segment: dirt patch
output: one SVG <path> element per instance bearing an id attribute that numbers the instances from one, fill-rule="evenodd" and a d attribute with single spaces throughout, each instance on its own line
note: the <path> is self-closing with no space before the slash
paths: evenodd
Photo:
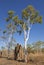
<path id="1" fill-rule="evenodd" d="M 37 55 L 39 56 L 35 55 L 31 56 L 33 55 L 29 55 L 29 59 L 28 63 L 23 62 L 25 61 L 20 61 L 10 60 L 12 59 L 8 60 L 7 58 L 0 58 L 0 65 L 44 65 L 44 55 Z"/>

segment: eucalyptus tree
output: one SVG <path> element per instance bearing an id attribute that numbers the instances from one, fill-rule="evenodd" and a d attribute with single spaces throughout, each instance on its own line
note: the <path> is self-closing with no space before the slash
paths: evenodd
<path id="1" fill-rule="evenodd" d="M 12 39 L 13 33 L 18 32 L 20 35 L 23 31 L 24 33 L 24 38 L 25 50 L 25 60 L 27 63 L 27 43 L 29 39 L 30 31 L 32 27 L 32 25 L 36 23 L 40 23 L 41 25 L 42 21 L 42 18 L 39 14 L 37 10 L 36 12 L 36 9 L 32 6 L 31 5 L 27 6 L 22 12 L 22 16 L 20 20 L 19 18 L 16 14 L 16 16 L 14 16 L 14 12 L 12 11 L 8 11 L 8 17 L 6 19 L 7 23 L 9 20 L 10 24 L 9 23 L 7 27 L 11 33 L 9 40 L 9 44 L 11 39 Z"/>
<path id="2" fill-rule="evenodd" d="M 5 47 L 3 46 L 1 46 L 2 51 L 5 50 Z"/>
<path id="3" fill-rule="evenodd" d="M 37 10 L 36 12 L 36 9 L 32 6 L 30 5 L 26 7 L 22 12 L 22 21 L 24 22 L 20 23 L 22 25 L 20 25 L 22 28 L 23 33 L 24 31 L 24 38 L 25 50 L 25 60 L 27 63 L 27 58 L 26 60 L 27 54 L 27 43 L 29 39 L 30 31 L 32 27 L 32 25 L 36 23 L 40 23 L 41 25 L 42 21 L 42 18 L 39 14 Z"/>
<path id="4" fill-rule="evenodd" d="M 12 49 L 13 51 L 16 45 L 16 42 L 14 38 L 12 36 L 12 38 L 8 36 L 10 36 L 10 32 L 9 31 L 7 32 L 3 31 L 4 35 L 1 37 L 4 43 L 5 43 L 5 47 L 8 51 L 8 59 L 10 55 L 10 52 Z M 4 36 L 5 34 L 6 32 L 6 36 Z M 9 38 L 11 38 L 10 40 L 9 42 Z"/>
<path id="5" fill-rule="evenodd" d="M 7 50 L 8 48 L 8 58 L 9 56 L 10 50 L 15 48 L 16 44 L 16 43 L 15 39 L 12 38 L 9 44 L 9 40 L 8 42 L 9 39 L 10 31 L 6 30 L 5 31 L 4 29 L 3 34 L 0 38 L 1 42 L 2 40 L 2 46 L 4 44 L 5 49 Z"/>
<path id="6" fill-rule="evenodd" d="M 27 51 L 28 53 L 32 53 L 33 47 L 33 45 L 31 44 L 27 44 Z"/>
<path id="7" fill-rule="evenodd" d="M 5 45 L 5 43 L 4 39 L 6 39 L 6 37 L 1 35 L 3 35 L 3 31 L 0 27 L 1 36 L 0 34 L 0 40 L 2 43 L 0 43 L 1 44 L 2 44 L 1 49 L 4 49 L 3 44 Z"/>
<path id="8" fill-rule="evenodd" d="M 40 41 L 38 41 L 32 44 L 33 46 L 33 50 L 34 48 L 36 52 L 37 50 L 37 55 L 40 51 L 41 54 L 42 50 L 43 45 L 44 47 L 44 42 Z"/>
<path id="9" fill-rule="evenodd" d="M 4 34 L 6 34 L 6 37 L 7 37 L 8 57 L 9 57 L 10 50 L 11 46 L 13 46 L 13 43 L 12 43 L 13 42 L 13 35 L 16 32 L 16 26 L 15 26 L 15 23 L 13 22 L 13 17 L 14 17 L 14 11 L 12 11 L 12 10 L 8 11 L 8 17 L 5 20 L 6 20 L 6 22 L 8 22 L 6 26 L 6 30 L 3 31 Z M 15 40 L 14 41 L 15 41 Z M 14 42 L 15 43 L 15 42 Z"/>

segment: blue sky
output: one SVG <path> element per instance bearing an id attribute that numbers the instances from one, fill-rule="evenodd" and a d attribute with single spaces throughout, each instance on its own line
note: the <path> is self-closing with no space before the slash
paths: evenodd
<path id="1" fill-rule="evenodd" d="M 6 23 L 4 19 L 6 16 L 7 18 L 7 14 L 8 10 L 14 10 L 19 17 L 20 19 L 21 17 L 21 13 L 23 9 L 29 5 L 33 5 L 31 6 L 35 7 L 35 9 L 39 11 L 40 15 L 43 17 L 42 24 L 34 24 L 31 30 L 30 35 L 29 43 L 32 43 L 39 40 L 44 41 L 44 0 L 0 0 L 0 29 L 1 27 L 3 31 L 5 28 Z M 14 35 L 14 39 L 15 38 L 17 42 L 24 44 L 24 39 L 23 32 L 21 36 L 20 36 L 17 34 Z M 0 32 L 0 37 L 2 34 L 2 32 Z M 0 42 L 0 47 L 2 44 L 1 43 L 3 42 Z"/>

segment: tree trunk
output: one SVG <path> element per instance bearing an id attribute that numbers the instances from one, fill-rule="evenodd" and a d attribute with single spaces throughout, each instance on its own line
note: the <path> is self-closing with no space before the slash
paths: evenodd
<path id="1" fill-rule="evenodd" d="M 29 37 L 30 29 L 30 28 L 29 26 L 28 33 L 27 33 L 25 29 L 24 31 L 24 38 L 25 50 L 25 62 L 29 61 L 27 59 L 27 53 L 28 55 L 27 49 L 27 45 Z"/>
<path id="2" fill-rule="evenodd" d="M 8 40 L 8 59 L 9 57 L 10 49 L 10 45 L 12 41 L 13 35 L 13 30 L 12 30 Z"/>
<path id="3" fill-rule="evenodd" d="M 25 40 L 25 62 L 27 62 L 27 42 Z"/>
<path id="4" fill-rule="evenodd" d="M 8 45 L 8 59 L 9 59 L 10 47 L 10 42 Z"/>
<path id="5" fill-rule="evenodd" d="M 8 49 L 8 57 L 9 59 L 10 50 L 9 46 Z"/>

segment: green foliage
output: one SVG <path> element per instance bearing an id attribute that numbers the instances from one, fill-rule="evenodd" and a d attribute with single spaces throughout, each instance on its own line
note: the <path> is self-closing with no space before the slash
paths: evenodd
<path id="1" fill-rule="evenodd" d="M 32 53 L 32 48 L 30 47 L 28 47 L 27 50 L 28 53 Z"/>
<path id="2" fill-rule="evenodd" d="M 32 24 L 37 23 L 42 23 L 42 18 L 39 14 L 38 11 L 35 10 L 33 6 L 30 5 L 22 11 L 22 18 L 26 20 L 28 20 L 30 17 L 30 21 L 28 21 Z"/>
<path id="3" fill-rule="evenodd" d="M 27 23 L 26 25 L 25 21 L 22 27 L 23 29 L 28 30 Z"/>
<path id="4" fill-rule="evenodd" d="M 13 19 L 13 20 L 16 26 L 18 23 L 18 16 L 14 16 Z"/>
<path id="5" fill-rule="evenodd" d="M 2 46 L 1 49 L 4 50 L 6 48 Z"/>
<path id="6" fill-rule="evenodd" d="M 6 22 L 10 21 L 9 20 L 9 18 L 6 18 Z"/>
<path id="7" fill-rule="evenodd" d="M 42 16 L 39 15 L 38 11 L 36 11 L 34 7 L 30 5 L 26 7 L 22 12 L 22 18 L 20 20 L 17 15 L 15 17 L 14 13 L 15 12 L 11 10 L 9 11 L 8 12 L 8 17 L 6 19 L 7 23 L 9 21 L 10 22 L 12 22 L 8 24 L 7 28 L 9 29 L 10 28 L 15 31 L 19 33 L 19 36 L 21 34 L 24 29 L 27 33 L 28 28 L 29 30 L 29 25 L 37 23 L 42 23 Z M 30 48 L 29 46 L 28 49 L 29 50 L 31 51 L 32 47 Z M 29 18 L 29 23 L 28 21 Z M 16 28 L 16 29 L 15 30 L 15 28 Z M 19 30 L 19 28 L 20 28 L 20 29 Z M 4 31 L 4 33 L 5 33 L 5 32 Z"/>
<path id="8" fill-rule="evenodd" d="M 10 10 L 8 12 L 8 17 L 6 19 L 7 23 L 10 19 L 12 19 L 14 15 L 14 11 Z"/>
<path id="9" fill-rule="evenodd" d="M 35 10 L 33 6 L 32 5 L 28 5 L 26 9 L 28 13 L 30 10 L 30 14 L 31 13 L 35 12 Z"/>
<path id="10" fill-rule="evenodd" d="M 42 16 L 40 16 L 36 18 L 36 20 L 38 23 L 42 23 Z"/>
<path id="11" fill-rule="evenodd" d="M 28 6 L 22 11 L 22 17 L 21 21 L 18 17 L 18 15 L 14 16 L 14 11 L 10 10 L 9 12 L 8 10 L 8 17 L 6 19 L 7 22 L 12 20 L 12 24 L 13 22 L 14 22 L 14 26 L 13 23 L 11 26 L 11 24 L 8 24 L 8 28 L 10 28 L 12 26 L 14 27 L 15 25 L 17 29 L 19 25 L 22 29 L 23 31 L 23 29 L 28 30 L 28 26 L 29 24 L 41 23 L 42 23 L 42 16 L 39 15 L 38 11 L 36 11 L 34 7 L 31 5 Z M 29 17 L 30 19 L 29 23 L 28 23 L 27 19 L 28 21 Z M 19 32 L 20 33 L 21 33 L 20 29 Z M 26 22 L 23 21 L 25 21 L 26 19 Z M 28 24 L 28 25 L 27 25 L 27 24 Z"/>
<path id="12" fill-rule="evenodd" d="M 42 48 L 42 52 L 44 53 L 44 48 Z"/>
<path id="13" fill-rule="evenodd" d="M 27 19 L 28 19 L 29 14 L 28 14 L 26 10 L 23 10 L 22 13 L 22 18 L 26 17 L 24 18 Z"/>
<path id="14" fill-rule="evenodd" d="M 5 30 L 3 31 L 4 35 L 7 31 Z"/>
<path id="15" fill-rule="evenodd" d="M 27 51 L 28 53 L 32 53 L 32 44 L 27 44 Z"/>
<path id="16" fill-rule="evenodd" d="M 14 11 L 10 10 L 8 11 L 8 15 L 14 15 Z"/>
<path id="17" fill-rule="evenodd" d="M 22 31 L 23 30 L 20 30 L 16 32 L 20 33 L 18 34 L 21 35 Z"/>
<path id="18" fill-rule="evenodd" d="M 12 24 L 10 24 L 12 23 L 8 24 L 7 28 L 9 28 L 7 29 L 11 28 Z"/>
<path id="19" fill-rule="evenodd" d="M 44 42 L 40 41 L 38 41 L 32 44 L 33 46 L 33 50 L 38 53 L 38 52 L 42 52 L 42 49 L 44 45 Z"/>
<path id="20" fill-rule="evenodd" d="M 27 45 L 27 52 L 30 53 L 35 53 L 44 52 L 44 42 L 41 41 L 37 41 L 37 42 L 30 44 Z"/>
<path id="21" fill-rule="evenodd" d="M 16 22 L 18 20 L 18 16 L 14 16 L 13 18 L 14 19 L 12 20 Z"/>

